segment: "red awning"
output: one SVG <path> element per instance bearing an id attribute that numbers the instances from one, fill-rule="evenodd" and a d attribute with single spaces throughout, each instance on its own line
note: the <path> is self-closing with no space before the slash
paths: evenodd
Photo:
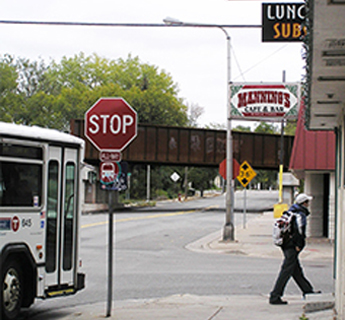
<path id="1" fill-rule="evenodd" d="M 304 104 L 302 104 L 299 113 L 296 132 L 291 156 L 290 161 L 289 169 L 293 171 L 304 171 L 308 170 L 321 171 L 335 171 L 335 158 L 336 154 L 335 147 L 336 143 L 335 138 L 335 133 L 332 131 L 308 131 L 305 127 L 304 113 L 305 109 Z"/>

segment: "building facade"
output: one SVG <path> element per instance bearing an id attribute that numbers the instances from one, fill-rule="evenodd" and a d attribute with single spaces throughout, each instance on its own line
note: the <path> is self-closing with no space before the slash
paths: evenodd
<path id="1" fill-rule="evenodd" d="M 306 94 L 306 119 L 305 123 L 309 130 L 330 130 L 335 132 L 336 138 L 336 160 L 334 180 L 333 184 L 335 198 L 334 202 L 335 214 L 335 244 L 336 248 L 335 257 L 335 289 L 336 311 L 339 319 L 345 319 L 345 193 L 345 159 L 344 155 L 345 145 L 344 127 L 345 123 L 344 117 L 345 87 L 345 27 L 344 23 L 345 9 L 345 0 L 305 0 L 308 14 L 306 22 L 309 34 L 305 37 L 306 51 L 306 62 L 307 78 L 305 90 Z"/>

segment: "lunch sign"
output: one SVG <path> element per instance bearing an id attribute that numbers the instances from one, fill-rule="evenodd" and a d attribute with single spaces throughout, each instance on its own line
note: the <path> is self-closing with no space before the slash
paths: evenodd
<path id="1" fill-rule="evenodd" d="M 277 120 L 282 118 L 289 119 L 297 119 L 299 106 L 299 95 L 300 87 L 298 83 L 263 84 L 253 83 L 232 83 L 230 87 L 231 119 L 251 119 L 256 120 L 259 118 L 277 118 Z"/>

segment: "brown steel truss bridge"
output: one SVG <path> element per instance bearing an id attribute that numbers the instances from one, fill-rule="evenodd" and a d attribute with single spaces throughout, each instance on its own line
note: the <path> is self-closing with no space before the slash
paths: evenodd
<path id="1" fill-rule="evenodd" d="M 122 153 L 122 160 L 126 161 L 131 164 L 148 164 L 193 166 L 216 167 L 226 158 L 226 130 L 219 130 L 179 127 L 139 124 L 137 137 Z M 281 136 L 274 134 L 253 133 L 232 131 L 233 143 L 233 156 L 240 164 L 246 160 L 254 169 L 275 170 L 279 168 L 280 160 Z M 91 164 L 99 165 L 99 152 L 88 140 L 84 134 L 84 120 L 75 119 L 71 121 L 71 133 L 84 139 L 86 143 L 85 157 L 85 161 Z M 283 162 L 284 170 L 288 168 L 294 137 L 292 136 L 284 136 L 284 156 Z"/>

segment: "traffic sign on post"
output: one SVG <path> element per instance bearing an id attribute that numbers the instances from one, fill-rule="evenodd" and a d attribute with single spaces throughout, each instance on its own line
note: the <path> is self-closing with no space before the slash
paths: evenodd
<path id="1" fill-rule="evenodd" d="M 240 165 L 240 169 L 239 174 L 237 177 L 237 178 L 244 188 L 248 185 L 251 180 L 256 176 L 256 173 L 252 168 L 247 161 L 245 161 Z"/>
<path id="2" fill-rule="evenodd" d="M 219 173 L 226 181 L 226 159 L 224 159 L 219 165 Z M 239 172 L 240 165 L 236 159 L 233 159 L 233 174 L 232 176 L 233 180 L 238 176 Z"/>
<path id="3" fill-rule="evenodd" d="M 121 152 L 117 151 L 111 151 L 103 150 L 105 151 L 101 151 L 99 157 L 102 162 L 109 162 L 113 161 L 115 162 L 119 162 L 122 160 L 122 156 Z"/>
<path id="4" fill-rule="evenodd" d="M 104 151 L 110 152 L 119 153 L 137 136 L 137 113 L 123 98 L 100 98 L 85 114 L 85 135 L 96 148 L 104 155 Z M 109 239 L 108 250 L 108 280 L 107 315 L 108 318 L 111 314 L 112 293 L 113 287 L 112 283 L 113 273 L 113 218 L 112 203 L 113 205 L 112 194 L 108 188 L 112 188 L 115 186 L 119 176 L 121 167 L 115 162 L 108 161 L 101 164 L 100 173 L 102 186 L 109 190 L 108 196 L 109 202 L 109 230 L 108 235 Z M 118 188 L 113 190 L 120 190 Z"/>
<path id="5" fill-rule="evenodd" d="M 111 151 L 122 151 L 137 135 L 137 112 L 122 98 L 101 98 L 85 113 L 85 135 L 99 151 L 105 151 L 103 150 Z"/>
<path id="6" fill-rule="evenodd" d="M 100 180 L 101 184 L 110 185 L 108 184 L 113 184 L 121 173 L 121 166 L 116 162 L 101 162 L 100 169 Z"/>

